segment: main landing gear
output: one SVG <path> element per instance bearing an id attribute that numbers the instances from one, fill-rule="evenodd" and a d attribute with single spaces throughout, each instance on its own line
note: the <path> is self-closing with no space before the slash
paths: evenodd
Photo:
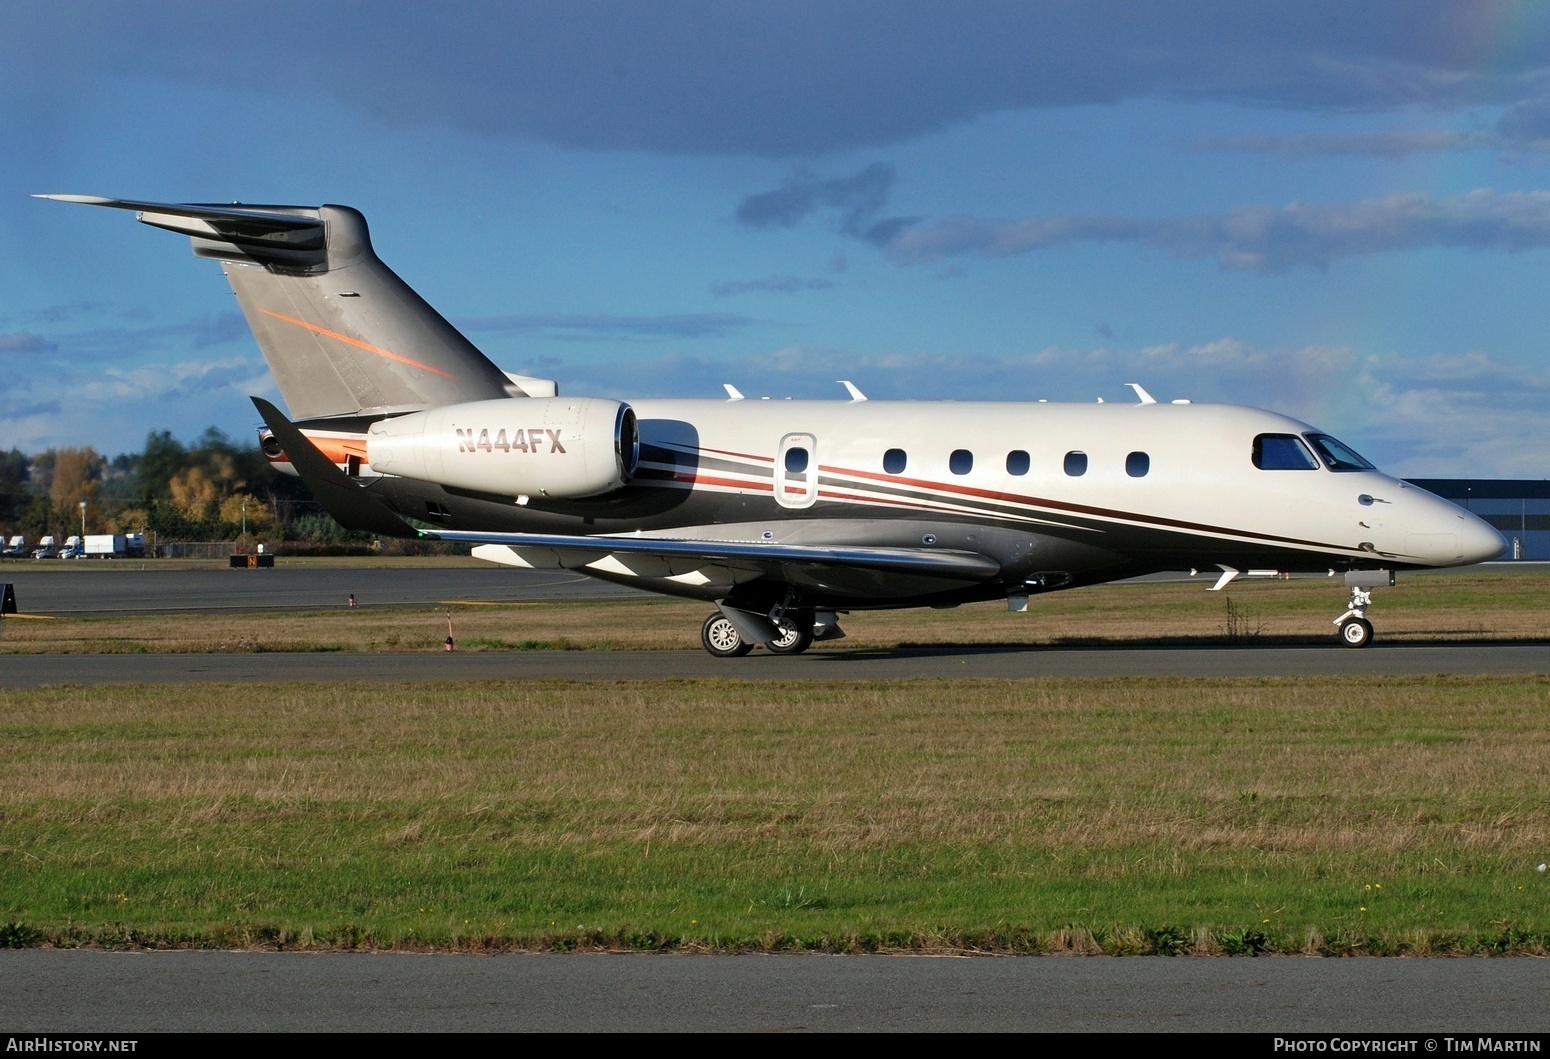
<path id="1" fill-rule="evenodd" d="M 744 640 L 732 622 L 718 610 L 708 618 L 702 627 L 702 643 L 707 652 L 716 657 L 723 658 L 731 658 L 740 657 L 749 653 L 754 645 Z"/>
<path id="2" fill-rule="evenodd" d="M 831 611 L 816 615 L 811 611 L 789 610 L 777 619 L 771 619 L 777 635 L 763 642 L 765 649 L 773 654 L 795 655 L 806 651 L 816 639 L 835 639 L 843 636 Z M 755 645 L 726 614 L 719 610 L 708 617 L 702 627 L 702 643 L 707 652 L 718 658 L 736 658 L 748 654 Z"/>
<path id="3" fill-rule="evenodd" d="M 1347 571 L 1345 581 L 1351 592 L 1347 611 L 1334 620 L 1341 641 L 1346 647 L 1363 648 L 1369 646 L 1374 636 L 1373 626 L 1366 616 L 1366 610 L 1372 603 L 1371 587 L 1390 586 L 1395 582 L 1392 571 Z"/>

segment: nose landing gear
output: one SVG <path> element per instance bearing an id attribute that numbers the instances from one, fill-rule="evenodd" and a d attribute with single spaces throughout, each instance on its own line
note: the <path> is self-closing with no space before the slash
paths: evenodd
<path id="1" fill-rule="evenodd" d="M 1386 570 L 1368 571 L 1350 571 L 1345 574 L 1345 581 L 1351 592 L 1347 611 L 1332 622 L 1337 626 L 1340 640 L 1346 647 L 1363 648 L 1369 646 L 1374 636 L 1373 626 L 1366 616 L 1366 610 L 1372 603 L 1371 587 L 1390 586 L 1395 582 L 1393 572 Z"/>
<path id="2" fill-rule="evenodd" d="M 1373 625 L 1365 618 L 1365 608 L 1371 604 L 1371 593 L 1361 588 L 1353 588 L 1349 608 L 1341 617 L 1336 619 L 1334 623 L 1338 626 L 1340 639 L 1348 647 L 1359 648 L 1369 646 L 1373 636 Z"/>

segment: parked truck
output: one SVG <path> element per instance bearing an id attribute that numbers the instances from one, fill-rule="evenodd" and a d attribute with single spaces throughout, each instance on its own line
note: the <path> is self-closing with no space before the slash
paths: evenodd
<path id="1" fill-rule="evenodd" d="M 59 552 L 59 558 L 64 559 L 80 558 L 84 556 L 84 548 L 82 537 L 78 535 L 70 535 L 66 540 L 64 546 Z"/>
<path id="2" fill-rule="evenodd" d="M 34 559 L 56 559 L 57 553 L 56 541 L 54 535 L 45 535 L 39 539 L 39 545 L 32 553 Z"/>
<path id="3" fill-rule="evenodd" d="M 7 558 L 27 558 L 30 552 L 26 545 L 25 536 L 19 534 L 11 537 L 3 550 L 0 550 L 0 557 Z"/>
<path id="4" fill-rule="evenodd" d="M 122 534 L 97 534 L 84 536 L 84 550 L 78 555 L 90 558 L 104 558 L 125 557 L 128 553 L 128 544 L 126 536 Z"/>

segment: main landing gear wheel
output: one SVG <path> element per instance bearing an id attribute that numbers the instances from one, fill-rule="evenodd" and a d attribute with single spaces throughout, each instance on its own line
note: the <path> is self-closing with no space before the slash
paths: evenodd
<path id="1" fill-rule="evenodd" d="M 812 628 L 781 622 L 780 627 L 781 637 L 765 643 L 766 650 L 776 654 L 799 654 L 811 647 L 814 637 Z"/>
<path id="2" fill-rule="evenodd" d="M 702 643 L 707 652 L 718 658 L 731 658 L 744 656 L 752 650 L 753 644 L 744 641 L 740 633 L 721 611 L 716 611 L 708 618 L 702 627 Z"/>
<path id="3" fill-rule="evenodd" d="M 1366 647 L 1371 643 L 1373 636 L 1373 627 L 1367 619 L 1358 617 L 1353 617 L 1342 624 L 1339 631 L 1340 638 L 1347 647 L 1360 648 Z"/>

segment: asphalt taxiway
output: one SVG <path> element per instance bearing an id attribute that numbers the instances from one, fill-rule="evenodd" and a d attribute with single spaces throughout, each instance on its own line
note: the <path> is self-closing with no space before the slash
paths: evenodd
<path id="1" fill-rule="evenodd" d="M 505 652 L 169 654 L 157 655 L 6 655 L 0 663 L 0 688 L 57 685 L 235 683 L 355 681 L 382 682 L 549 679 L 607 681 L 674 679 L 796 680 L 1017 679 L 1036 677 L 1267 677 L 1536 673 L 1550 671 L 1550 648 L 1543 644 L 1379 645 L 1363 650 L 1329 647 L 1115 647 L 1072 649 L 1045 647 L 953 647 L 876 650 L 817 649 L 796 657 L 756 653 L 740 659 L 716 659 L 701 651 L 551 651 Z"/>
<path id="2" fill-rule="evenodd" d="M 543 679 L 624 680 L 703 678 L 766 680 L 1081 677 L 1276 677 L 1535 673 L 1550 670 L 1550 645 L 1542 643 L 1379 643 L 1365 650 L 1344 649 L 1332 640 L 1319 644 L 1168 646 L 1133 644 L 1092 647 L 963 644 L 881 650 L 825 646 L 796 657 L 768 655 L 761 649 L 742 659 L 716 659 L 701 651 L 601 651 L 173 654 L 161 655 L 6 655 L 0 667 L 0 687 L 64 684 L 314 681 L 410 681 Z M 230 613 L 339 608 L 353 595 L 361 607 L 484 602 L 597 602 L 655 597 L 567 571 L 532 571 L 487 567 L 282 567 L 270 570 L 239 570 L 164 566 L 156 563 L 122 562 L 88 568 L 9 563 L 0 568 L 0 580 L 13 582 L 23 612 L 68 616 L 123 615 L 125 620 L 152 619 L 159 613 Z"/>
<path id="3" fill-rule="evenodd" d="M 0 563 L 0 582 L 12 582 L 22 612 L 77 617 L 166 613 L 223 613 L 320 609 L 344 606 L 353 594 L 361 607 L 398 606 L 444 602 L 579 602 L 649 598 L 647 594 L 563 570 L 526 570 L 488 566 L 461 568 L 401 566 L 343 567 L 282 566 L 271 569 L 238 570 L 172 566 L 151 561 L 113 561 Z"/>
<path id="4" fill-rule="evenodd" d="M 971 1031 L 1203 1031 L 1415 1034 L 1411 1052 L 1446 1050 L 1441 1034 L 1522 1036 L 1550 1031 L 1550 961 L 1521 959 L 1417 960 L 1258 958 L 986 958 L 790 955 L 455 955 L 45 951 L 0 952 L 0 1025 L 9 1033 L 246 1031 L 398 1032 L 497 1031 Z"/>

